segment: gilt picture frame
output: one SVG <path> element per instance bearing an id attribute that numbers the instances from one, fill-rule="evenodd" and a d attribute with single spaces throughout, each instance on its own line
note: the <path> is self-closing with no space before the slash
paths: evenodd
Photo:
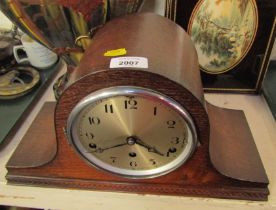
<path id="1" fill-rule="evenodd" d="M 192 0 L 188 1 L 174 0 L 166 0 L 165 16 L 174 21 L 184 28 L 188 33 L 193 41 L 198 54 L 202 80 L 205 93 L 206 92 L 249 93 L 259 93 L 261 89 L 263 80 L 267 70 L 272 49 L 276 34 L 276 0 Z"/>

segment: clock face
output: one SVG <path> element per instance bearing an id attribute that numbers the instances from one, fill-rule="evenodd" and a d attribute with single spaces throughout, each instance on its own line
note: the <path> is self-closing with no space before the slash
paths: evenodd
<path id="1" fill-rule="evenodd" d="M 169 172 L 183 164 L 192 153 L 196 145 L 196 135 L 193 123 L 188 113 L 176 102 L 158 93 L 146 89 L 135 87 L 118 87 L 102 90 L 94 93 L 88 96 L 84 99 L 75 107 L 70 116 L 68 122 L 68 134 L 70 142 L 80 155 L 90 163 L 98 167 L 120 175 L 136 178 L 155 177 Z"/>

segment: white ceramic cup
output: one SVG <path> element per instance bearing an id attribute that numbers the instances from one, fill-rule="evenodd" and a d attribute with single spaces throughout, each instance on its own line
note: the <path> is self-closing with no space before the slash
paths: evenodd
<path id="1" fill-rule="evenodd" d="M 28 35 L 24 34 L 23 36 L 22 34 L 21 41 L 22 45 L 20 45 L 14 46 L 13 50 L 14 56 L 17 62 L 20 63 L 24 63 L 28 62 L 33 66 L 40 69 L 46 69 L 50 67 L 57 62 L 58 58 L 58 56 L 53 52 L 39 43 L 30 38 Z M 20 58 L 18 51 L 23 49 L 26 53 L 27 57 L 26 56 L 22 58 L 22 55 Z"/>

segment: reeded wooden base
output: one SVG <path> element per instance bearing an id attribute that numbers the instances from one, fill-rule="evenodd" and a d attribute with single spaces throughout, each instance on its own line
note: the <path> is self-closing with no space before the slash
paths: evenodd
<path id="1" fill-rule="evenodd" d="M 86 189 L 93 190 L 123 192 L 150 194 L 155 194 L 208 197 L 254 200 L 266 200 L 269 193 L 267 188 L 268 180 L 255 145 L 244 115 L 242 111 L 223 109 L 207 104 L 207 108 L 211 127 L 210 148 L 210 160 L 202 164 L 203 155 L 205 154 L 199 145 L 192 159 L 184 165 L 176 170 L 168 174 L 157 178 L 141 180 L 136 180 L 118 177 L 113 175 L 96 169 L 88 165 L 79 158 L 69 146 L 64 144 L 61 148 L 58 149 L 54 131 L 54 116 L 55 103 L 46 103 L 7 164 L 8 173 L 6 177 L 9 184 Z M 201 164 L 195 164 L 200 161 Z"/>

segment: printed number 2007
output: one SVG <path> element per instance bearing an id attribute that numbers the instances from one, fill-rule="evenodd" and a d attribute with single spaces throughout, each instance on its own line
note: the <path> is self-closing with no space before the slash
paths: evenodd
<path id="1" fill-rule="evenodd" d="M 119 61 L 119 65 L 122 66 L 137 66 L 139 63 L 139 61 Z"/>
<path id="2" fill-rule="evenodd" d="M 111 70 L 113 68 L 148 68 L 148 59 L 143 57 L 118 57 L 116 58 L 112 58 L 110 62 L 110 66 Z"/>

